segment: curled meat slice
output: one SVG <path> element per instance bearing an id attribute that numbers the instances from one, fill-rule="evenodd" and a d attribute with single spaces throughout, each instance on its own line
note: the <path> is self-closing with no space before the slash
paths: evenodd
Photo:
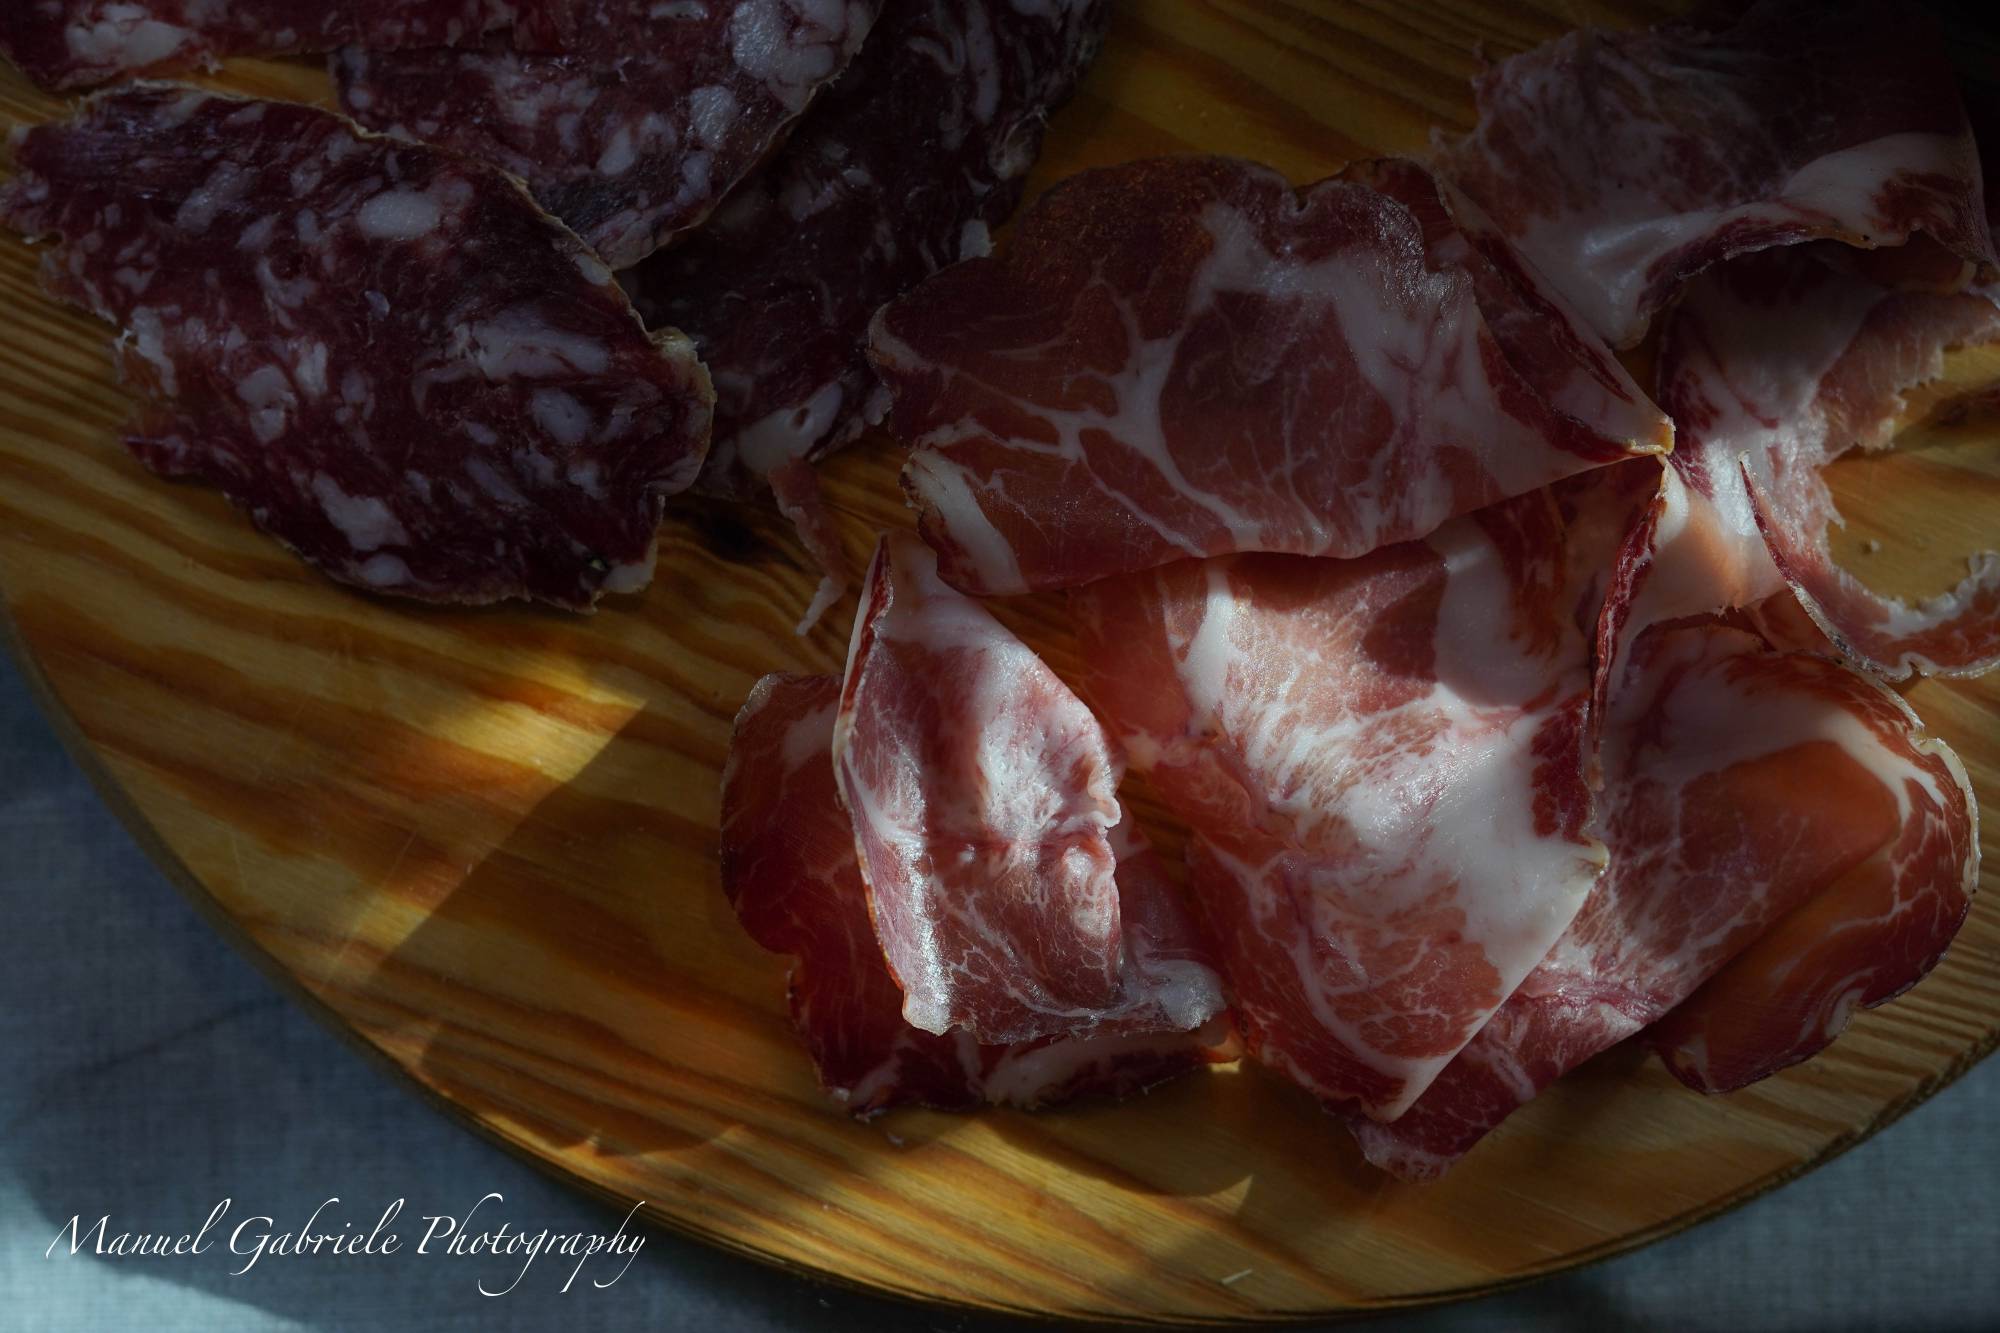
<path id="1" fill-rule="evenodd" d="M 1613 360 L 1478 220 L 1456 218 L 1434 182 L 1412 163 L 1365 163 L 1298 192 L 1269 169 L 1225 158 L 1156 159 L 1084 173 L 1055 187 L 1024 214 L 1001 254 L 952 266 L 882 310 L 871 333 L 871 355 L 893 397 L 892 429 L 915 445 L 903 481 L 948 582 L 974 592 L 1001 593 L 1075 585 L 1188 557 L 1259 551 L 1350 557 L 1428 533 L 1448 518 L 1595 466 L 1667 447 L 1671 428 Z"/>
<path id="2" fill-rule="evenodd" d="M 724 774 L 722 805 L 722 876 L 725 890 L 746 930 L 762 947 L 795 957 L 789 988 L 791 1018 L 829 1094 L 855 1115 L 869 1115 L 903 1103 L 961 1110 L 988 1103 L 1033 1108 L 1085 1094 L 1126 1095 L 1228 1055 L 1227 1020 L 1221 1016 L 1220 987 L 1176 901 L 1157 854 L 1136 843 L 1120 847 L 1117 871 L 1128 949 L 1136 975 L 1160 978 L 1202 998 L 1162 1020 L 1183 1025 L 1094 1036 L 1054 1036 L 1013 1044 L 982 1044 L 962 1028 L 935 1035 L 912 1026 L 902 1018 L 903 996 L 877 942 L 849 817 L 838 801 L 831 752 L 842 687 L 838 678 L 772 675 L 760 680 L 737 719 Z"/>
<path id="3" fill-rule="evenodd" d="M 169 85 L 143 85 L 91 97 L 74 119 L 28 129 L 16 142 L 17 175 L 0 188 L 0 221 L 33 237 L 56 237 L 41 270 L 50 293 L 118 325 L 117 368 L 142 401 L 126 444 L 155 473 L 212 482 L 263 529 L 328 576 L 366 589 L 434 601 L 485 602 L 518 597 L 585 609 L 604 591 L 635 591 L 651 578 L 663 498 L 691 483 L 705 453 L 712 392 L 690 343 L 669 329 L 647 334 L 604 265 L 501 171 L 438 149 L 367 135 L 340 116 L 301 105 L 229 98 Z"/>
<path id="4" fill-rule="evenodd" d="M 1587 682 L 1586 644 L 1560 594 L 1566 570 L 1561 525 L 1551 499 L 1538 493 L 1451 523 L 1430 538 L 1346 561 L 1257 554 L 1184 562 L 1074 592 L 1091 696 L 1154 788 L 1192 830 L 1193 903 L 1215 944 L 1251 1054 L 1338 1108 L 1388 1120 L 1403 1112 L 1546 954 L 1582 905 L 1603 863 L 1603 847 L 1583 831 L 1589 808 L 1578 741 Z"/>
<path id="5" fill-rule="evenodd" d="M 1934 18 L 1912 4 L 1761 0 L 1718 22 L 1680 22 L 1634 31 L 1580 30 L 1493 67 L 1477 80 L 1478 122 L 1471 135 L 1442 147 L 1438 169 L 1487 210 L 1504 232 L 1603 337 L 1621 347 L 1638 343 L 1652 318 L 1697 271 L 1736 254 L 1822 238 L 1862 247 L 1909 247 L 1876 271 L 1927 286 L 1957 286 L 1996 262 L 1984 215 L 1979 157 Z"/>
<path id="6" fill-rule="evenodd" d="M 1097 718 L 1047 666 L 983 607 L 939 582 L 929 550 L 906 533 L 884 537 L 867 576 L 849 655 L 832 755 L 884 953 L 905 994 L 903 1014 L 913 1026 L 936 1034 L 961 1027 L 983 1042 L 1014 1042 L 1046 1036 L 1193 1027 L 1213 1010 L 1201 972 L 1147 971 L 1126 943 L 1135 925 L 1125 919 L 1113 831 L 1123 816 L 1115 791 L 1123 771 Z"/>
<path id="7" fill-rule="evenodd" d="M 1894 999 L 1922 979 L 1940 960 L 1968 914 L 1980 862 L 1976 798 L 1958 758 L 1943 742 L 1922 738 L 1918 718 L 1898 696 L 1880 690 L 1855 717 L 1878 737 L 1879 775 L 1895 797 L 1896 833 L 1875 854 L 1775 924 L 1651 1030 L 1647 1038 L 1676 1076 L 1699 1091 L 1718 1092 L 1740 1088 L 1817 1054 L 1843 1032 L 1856 1012 Z"/>
<path id="8" fill-rule="evenodd" d="M 1826 533 L 1840 519 L 1820 469 L 1849 449 L 1877 450 L 1890 444 L 1907 392 L 1940 376 L 1947 348 L 2000 339 L 2000 308 L 1986 292 L 1907 292 L 1884 288 L 1803 248 L 1735 260 L 1696 280 L 1666 326 L 1660 352 L 1661 399 L 1682 434 L 1650 547 L 1653 567 L 1636 590 L 1637 625 L 1687 612 L 1754 606 L 1788 587 L 1828 639 L 1857 665 L 1894 679 L 1915 672 L 1969 675 L 2000 662 L 2000 554 L 1982 553 L 1957 588 L 1916 606 L 1874 592 L 1834 562 Z"/>
<path id="9" fill-rule="evenodd" d="M 1886 998 L 1881 987 L 1835 996 L 1833 948 L 1812 935 L 1859 876 L 1894 879 L 1879 929 L 1854 928 L 1846 954 L 1870 953 L 1879 972 L 1912 982 L 1948 941 L 1966 902 L 1971 802 L 1954 757 L 1879 683 L 1820 656 L 1772 651 L 1757 636 L 1712 623 L 1656 628 L 1637 640 L 1602 726 L 1602 781 L 1596 826 L 1611 852 L 1607 871 L 1569 929 L 1490 1021 L 1405 1114 L 1390 1125 L 1354 1118 L 1351 1126 L 1370 1160 L 1409 1179 L 1437 1176 L 1534 1095 L 1583 1061 L 1671 1014 L 1658 1031 L 1687 1033 L 1691 1064 L 1709 1029 L 1753 1048 L 1762 1073 L 1789 1059 L 1799 1033 L 1810 1032 L 1824 1044 L 1845 1020 L 1840 1004 Z M 1780 981 L 1771 959 L 1801 962 L 1801 973 Z M 1737 1073 L 1740 1051 L 1701 1072 Z M 1715 1000 L 1696 989 L 1714 977 Z"/>

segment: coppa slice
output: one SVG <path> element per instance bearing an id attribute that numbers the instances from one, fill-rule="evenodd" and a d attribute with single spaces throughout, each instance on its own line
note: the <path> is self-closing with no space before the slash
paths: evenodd
<path id="1" fill-rule="evenodd" d="M 1635 607 L 1641 623 L 1689 611 L 1752 605 L 1789 587 L 1827 637 L 1856 664 L 1894 679 L 1916 671 L 1968 675 L 2000 662 L 2000 554 L 1983 553 L 1958 588 L 1916 607 L 1873 592 L 1833 562 L 1826 531 L 1839 516 L 1819 470 L 1849 448 L 1880 449 L 1890 444 L 1906 392 L 1940 376 L 1947 348 L 2000 339 L 2000 308 L 1988 293 L 1897 292 L 1822 259 L 1812 246 L 1736 259 L 1697 279 L 1664 328 L 1659 363 L 1661 398 L 1683 433 L 1672 462 L 1687 495 L 1668 491 L 1657 541 L 1657 568 Z"/>
<path id="2" fill-rule="evenodd" d="M 1957 757 L 1940 741 L 1917 745 L 1897 793 L 1900 828 L 1894 841 L 1762 935 L 1657 1025 L 1647 1037 L 1676 1077 L 1700 1091 L 1719 1092 L 1743 1087 L 1817 1054 L 1843 1032 L 1856 1011 L 1892 1000 L 1922 979 L 1940 960 L 1968 913 L 1980 870 L 1976 799 Z M 1918 719 L 1898 697 L 1884 692 L 1868 723 L 1886 737 L 1917 732 Z"/>
<path id="3" fill-rule="evenodd" d="M 1411 1109 L 1390 1125 L 1355 1117 L 1350 1124 L 1370 1161 L 1409 1179 L 1439 1175 L 1522 1104 L 1581 1062 L 1662 1018 L 1735 957 L 1769 953 L 1764 940 L 1786 940 L 1785 959 L 1811 959 L 1815 948 L 1793 923 L 1820 916 L 1828 888 L 1863 865 L 1883 868 L 1909 902 L 1908 937 L 1920 937 L 1933 962 L 1964 911 L 1968 867 L 1977 862 L 1969 793 L 1954 757 L 1884 687 L 1821 656 L 1772 652 L 1755 635 L 1710 623 L 1651 630 L 1633 646 L 1601 730 L 1603 784 L 1596 827 L 1611 851 L 1610 866 L 1567 933 Z M 1769 1033 L 1773 1012 L 1791 1014 L 1817 989 L 1798 976 L 1768 988 L 1782 1004 L 1775 1012 L 1738 994 L 1707 1007 L 1712 1024 Z M 1895 944 L 1906 931 L 1872 931 L 1869 947 Z M 1684 1008 L 1662 1026 L 1686 1025 Z M 1827 970 L 1808 966 L 1816 982 Z"/>
<path id="4" fill-rule="evenodd" d="M 43 89 L 58 90 L 82 87 L 125 76 L 215 65 L 221 58 L 240 55 L 275 55 L 330 51 L 351 42 L 376 50 L 478 44 L 484 34 L 504 29 L 527 50 L 558 47 L 572 30 L 578 0 L 238 0 L 11 0 L 0 8 L 0 50 Z"/>
<path id="5" fill-rule="evenodd" d="M 712 393 L 690 343 L 669 330 L 647 335 L 603 265 L 499 170 L 432 148 L 368 136 L 341 117 L 301 105 L 233 99 L 168 85 L 148 85 L 92 97 L 73 120 L 29 129 L 15 143 L 19 173 L 0 189 L 0 220 L 28 235 L 59 238 L 43 262 L 43 285 L 52 293 L 122 327 L 114 352 L 123 379 L 143 400 L 126 444 L 154 472 L 215 483 L 262 528 L 330 577 L 371 590 L 435 601 L 482 602 L 521 597 L 585 609 L 604 591 L 634 591 L 650 580 L 663 497 L 691 483 L 703 457 Z"/>
<path id="6" fill-rule="evenodd" d="M 1578 31 L 1501 64 L 1477 80 L 1478 124 L 1471 135 L 1442 149 L 1438 169 L 1480 204 L 1597 331 L 1616 346 L 1636 345 L 1653 317 L 1696 272 L 1731 255 L 1822 237 L 1869 248 L 1917 244 L 1918 255 L 1897 257 L 1896 267 L 1947 285 L 1995 262 L 1983 211 L 1977 151 L 1934 20 L 1918 8 L 1901 4 L 1765 0 L 1718 24 L 1678 23 L 1628 32 Z"/>
<path id="7" fill-rule="evenodd" d="M 1390 1120 L 1407 1108 L 1543 957 L 1581 907 L 1604 861 L 1602 846 L 1583 832 L 1589 812 L 1578 743 L 1588 678 L 1584 640 L 1561 597 L 1565 563 L 1561 523 L 1550 497 L 1536 493 L 1452 523 L 1429 539 L 1346 561 L 1255 554 L 1181 563 L 1073 593 L 1091 697 L 1163 799 L 1193 830 L 1194 909 L 1205 919 L 1251 1053 L 1339 1109 Z"/>
<path id="8" fill-rule="evenodd" d="M 852 59 L 881 9 L 881 0 L 724 0 L 702 5 L 663 4 L 655 0 L 603 0 L 583 6 L 559 54 L 525 53 L 496 38 L 477 51 L 428 50 L 379 53 L 357 45 L 342 50 L 332 63 L 343 108 L 363 124 L 446 146 L 497 163 L 524 179 L 544 207 L 574 229 L 615 269 L 636 263 L 677 233 L 699 223 L 764 156 L 806 106 Z"/>
<path id="9" fill-rule="evenodd" d="M 1199 1009 L 1203 999 L 1134 974 L 1120 899 L 1111 831 L 1123 816 L 1115 793 L 1122 771 L 1100 724 L 1072 691 L 984 608 L 938 581 L 931 553 L 908 534 L 885 535 L 869 571 L 853 635 L 832 755 L 842 797 L 851 816 L 881 948 L 906 995 L 903 1012 L 910 1024 L 935 1034 L 961 1026 L 986 1043 L 1161 1027 L 1156 1008 L 1175 1013 Z"/>
<path id="10" fill-rule="evenodd" d="M 872 925 L 850 819 L 839 803 L 830 753 L 842 687 L 838 678 L 773 675 L 760 680 L 737 719 L 723 781 L 722 883 L 747 931 L 765 948 L 796 956 L 790 984 L 791 1017 L 830 1095 L 858 1116 L 908 1102 L 959 1110 L 987 1103 L 1039 1107 L 1085 1093 L 1127 1095 L 1218 1058 L 1227 1035 L 1218 980 L 1192 934 L 1154 853 L 1136 844 L 1120 849 L 1117 872 L 1131 969 L 1180 1002 L 1151 1007 L 1161 1029 L 1082 1038 L 1054 1037 L 1011 1045 L 982 1045 L 963 1029 L 932 1035 L 902 1020 L 903 994 L 886 965 Z"/>
<path id="11" fill-rule="evenodd" d="M 903 481 L 949 583 L 984 594 L 1069 586 L 1186 557 L 1253 551 L 1352 556 L 1430 532 L 1446 519 L 1590 467 L 1667 447 L 1671 428 L 1605 352 L 1570 332 L 1518 264 L 1500 265 L 1459 231 L 1435 189 L 1416 209 L 1369 184 L 1389 180 L 1414 196 L 1421 168 L 1368 163 L 1297 193 L 1269 169 L 1226 158 L 1169 158 L 1087 172 L 1059 185 L 1027 212 L 1003 254 L 948 268 L 877 315 L 870 353 L 894 398 L 893 430 L 915 444 Z"/>

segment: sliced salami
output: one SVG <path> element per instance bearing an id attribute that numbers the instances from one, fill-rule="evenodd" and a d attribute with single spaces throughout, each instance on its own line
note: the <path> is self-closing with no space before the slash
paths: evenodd
<path id="1" fill-rule="evenodd" d="M 543 206 L 573 228 L 615 269 L 634 264 L 678 233 L 701 222 L 738 181 L 759 163 L 815 96 L 849 64 L 880 11 L 882 0 L 726 0 L 692 5 L 643 0 L 607 0 L 584 7 L 560 54 L 525 53 L 497 36 L 479 50 L 372 51 L 363 45 L 344 48 L 332 62 L 343 108 L 364 125 L 450 147 L 497 163 L 524 179 Z"/>
<path id="2" fill-rule="evenodd" d="M 577 609 L 650 580 L 663 497 L 690 484 L 703 458 L 712 393 L 690 343 L 671 331 L 647 334 L 604 265 L 501 171 L 434 148 L 368 135 L 336 114 L 295 104 L 242 100 L 169 85 L 145 85 L 92 97 L 74 119 L 26 130 L 15 143 L 19 173 L 0 190 L 0 220 L 30 236 L 56 238 L 42 265 L 48 291 L 121 327 L 114 358 L 141 405 L 126 444 L 154 472 L 214 483 L 262 528 L 330 577 L 365 589 L 434 601 L 481 602 L 526 597 Z"/>
<path id="3" fill-rule="evenodd" d="M 863 353 L 867 322 L 879 306 L 950 262 L 986 253 L 989 233 L 1011 214 L 1038 151 L 1046 115 L 1067 98 L 1100 44 L 1108 7 L 1100 0 L 1066 0 L 1042 6 L 903 0 L 890 5 L 854 64 L 806 115 L 785 147 L 696 233 L 621 277 L 647 321 L 681 328 L 696 340 L 718 388 L 714 443 L 699 486 L 722 495 L 752 496 L 772 471 L 789 460 L 817 457 L 851 440 L 884 411 Z"/>
<path id="4" fill-rule="evenodd" d="M 571 35 L 581 0 L 281 0 L 15 0 L 0 6 L 0 51 L 34 81 L 50 91 L 84 87 L 122 77 L 200 67 L 212 68 L 226 56 L 322 53 L 354 42 L 373 50 L 478 45 L 487 34 L 506 29 L 511 40 L 530 50 L 556 49 Z"/>

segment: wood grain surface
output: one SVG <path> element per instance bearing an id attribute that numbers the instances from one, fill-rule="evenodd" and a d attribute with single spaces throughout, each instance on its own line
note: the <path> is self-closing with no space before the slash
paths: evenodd
<path id="1" fill-rule="evenodd" d="M 107 797 L 195 900 L 307 1001 L 477 1128 L 601 1195 L 644 1203 L 647 1218 L 762 1258 L 896 1293 L 970 1306 L 1141 1320 L 1202 1321 L 1340 1312 L 1477 1293 L 1633 1247 L 1773 1187 L 1879 1128 L 1965 1069 L 2000 1040 L 2000 909 L 1991 878 L 1946 963 L 1902 1001 L 1866 1016 L 1823 1058 L 1736 1096 L 1703 1100 L 1630 1048 L 1610 1051 L 1537 1100 L 1440 1185 L 1412 1188 L 1373 1172 L 1306 1096 L 1252 1069 L 1188 1079 L 1134 1103 L 1040 1115 L 903 1113 L 856 1125 L 824 1102 L 783 1018 L 783 964 L 745 939 L 718 891 L 714 855 L 718 772 L 734 710 L 762 672 L 838 668 L 852 602 L 802 640 L 791 629 L 815 582 L 784 526 L 759 512 L 688 499 L 671 510 L 656 586 L 583 618 L 524 611 L 440 612 L 373 600 L 327 584 L 256 533 L 213 492 L 149 478 L 116 441 L 127 406 L 108 369 L 105 328 L 36 294 L 33 253 L 11 236 L 0 243 L 0 575 L 22 659 Z M 1431 126 L 1464 127 L 1477 51 L 1506 55 L 1576 24 L 1657 18 L 1635 5 L 1192 3 L 1127 3 L 1080 98 L 1056 118 L 1036 187 L 1086 165 L 1191 148 L 1261 157 L 1303 182 L 1364 154 L 1422 149 Z M 1978 424 L 1912 430 L 1899 454 L 1836 467 L 1850 549 L 1887 588 L 1934 591 L 2000 526 L 2000 450 Z M 2000 795 L 2000 681 L 1917 684 L 1908 697 L 1964 758 L 1982 796 Z M 871 439 L 826 469 L 850 554 L 862 560 L 877 527 L 904 523 L 893 445 Z M 324 100 L 325 79 L 309 64 L 240 62 L 216 82 L 237 90 Z M 1005 609 L 1064 670 L 1070 654 L 1053 607 L 1025 600 Z M 36 121 L 59 108 L 5 70 L 0 115 Z"/>

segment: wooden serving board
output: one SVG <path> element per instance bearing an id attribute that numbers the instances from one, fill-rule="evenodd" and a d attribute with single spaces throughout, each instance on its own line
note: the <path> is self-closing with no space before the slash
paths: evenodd
<path id="1" fill-rule="evenodd" d="M 39 297 L 29 248 L 0 241 L 0 575 L 23 663 L 112 805 L 199 905 L 300 997 L 474 1127 L 598 1194 L 644 1204 L 651 1220 L 774 1262 L 897 1293 L 967 1306 L 1149 1320 L 1211 1320 L 1341 1312 L 1478 1293 L 1633 1247 L 1772 1188 L 1880 1128 L 1987 1053 L 2000 1037 L 2000 907 L 1991 880 L 1946 963 L 1909 997 L 1863 1018 L 1825 1057 L 1731 1098 L 1700 1099 L 1632 1049 L 1613 1050 L 1538 1099 L 1440 1185 L 1411 1188 L 1374 1172 L 1305 1096 L 1253 1069 L 1189 1078 L 1134 1103 L 1040 1115 L 903 1113 L 860 1126 L 824 1102 L 783 1018 L 784 964 L 744 938 L 716 886 L 717 775 L 734 710 L 763 671 L 838 669 L 852 603 L 802 640 L 791 629 L 815 582 L 781 523 L 694 499 L 673 508 L 655 587 L 582 618 L 530 611 L 445 612 L 376 601 L 327 584 L 261 537 L 212 492 L 152 480 L 116 442 L 128 406 L 107 369 L 105 328 Z M 1183 149 L 1238 152 L 1311 180 L 1357 155 L 1422 149 L 1431 126 L 1465 127 L 1476 51 L 1505 55 L 1576 24 L 1658 18 L 1634 4 L 1132 2 L 1077 101 L 1056 118 L 1036 186 L 1088 165 Z M 1898 592 L 1941 587 L 2000 524 L 2000 452 L 1966 428 L 1915 431 L 1900 454 L 1836 469 L 1868 571 Z M 1982 795 L 2000 796 L 2000 681 L 1918 684 L 1908 697 L 1964 758 Z M 874 439 L 826 469 L 851 556 L 861 562 L 877 527 L 904 523 L 892 445 Z M 241 63 L 218 81 L 238 90 L 324 100 L 325 79 L 309 64 Z M 1007 609 L 1065 670 L 1069 652 L 1052 607 L 1026 602 Z M 0 114 L 35 121 L 58 110 L 9 71 L 0 80 Z"/>

